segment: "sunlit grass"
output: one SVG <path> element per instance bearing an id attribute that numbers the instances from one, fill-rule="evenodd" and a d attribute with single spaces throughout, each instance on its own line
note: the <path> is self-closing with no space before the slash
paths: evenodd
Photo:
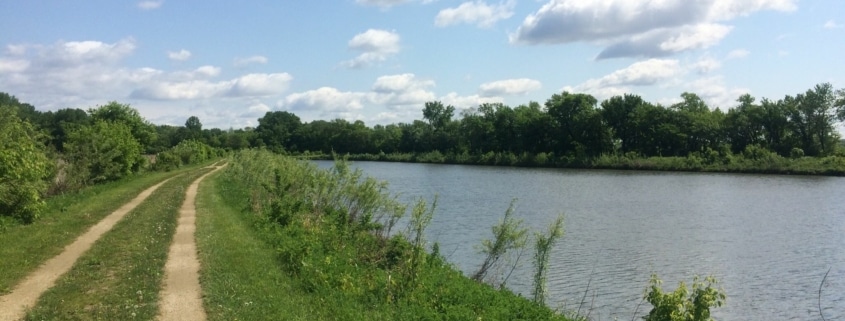
<path id="1" fill-rule="evenodd" d="M 0 231 L 0 285 L 0 293 L 8 293 L 15 284 L 45 261 L 58 254 L 69 244 L 85 231 L 118 208 L 137 196 L 142 191 L 168 178 L 199 167 L 199 165 L 170 172 L 153 172 L 131 177 L 123 180 L 92 186 L 73 193 L 53 197 L 47 200 L 47 207 L 38 220 L 28 225 L 13 224 Z"/>
<path id="2" fill-rule="evenodd" d="M 150 320 L 157 314 L 159 293 L 163 276 L 163 269 L 177 222 L 179 208 L 184 200 L 186 187 L 209 169 L 194 169 L 167 182 L 105 234 L 76 263 L 70 271 L 58 280 L 56 285 L 45 293 L 27 316 L 27 320 L 129 320 L 133 319 Z"/>

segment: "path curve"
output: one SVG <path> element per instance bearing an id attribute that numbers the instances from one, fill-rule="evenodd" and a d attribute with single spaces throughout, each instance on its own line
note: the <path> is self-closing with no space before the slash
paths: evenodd
<path id="1" fill-rule="evenodd" d="M 164 321 L 175 320 L 179 321 L 186 320 L 206 320 L 206 314 L 203 305 L 199 280 L 199 271 L 200 267 L 195 236 L 196 224 L 196 209 L 195 202 L 199 184 L 204 178 L 226 166 L 224 164 L 198 178 L 187 189 L 185 199 L 180 209 L 178 223 L 174 237 L 169 250 L 168 257 L 165 267 L 164 283 L 160 298 L 159 312 L 158 319 Z"/>
<path id="2" fill-rule="evenodd" d="M 41 295 L 55 284 L 56 280 L 68 271 L 82 254 L 86 252 L 102 235 L 111 230 L 113 226 L 147 198 L 157 189 L 172 178 L 169 178 L 141 192 L 138 196 L 119 208 L 96 224 L 64 249 L 60 254 L 50 259 L 30 274 L 9 293 L 0 298 L 0 321 L 9 321 L 18 320 L 24 317 L 27 309 L 33 307 Z"/>

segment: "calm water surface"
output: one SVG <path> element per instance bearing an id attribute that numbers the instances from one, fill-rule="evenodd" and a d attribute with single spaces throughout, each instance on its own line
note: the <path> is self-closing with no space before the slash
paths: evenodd
<path id="1" fill-rule="evenodd" d="M 550 305 L 589 313 L 593 320 L 632 320 L 651 274 L 656 272 L 664 281 L 664 290 L 673 290 L 682 279 L 690 281 L 695 274 L 715 276 L 728 295 L 726 306 L 715 310 L 714 317 L 720 320 L 819 320 L 819 286 L 827 269 L 831 269 L 821 295 L 821 305 L 827 320 L 845 320 L 845 178 L 820 177 L 546 169 L 367 162 L 354 162 L 353 166 L 378 179 L 388 181 L 391 193 L 400 193 L 403 200 L 439 197 L 438 207 L 428 233 L 429 240 L 438 242 L 445 257 L 468 274 L 474 271 L 482 260 L 476 246 L 491 235 L 490 228 L 500 220 L 512 199 L 517 198 L 516 214 L 537 231 L 543 230 L 560 213 L 565 214 L 565 235 L 553 250 L 548 280 Z M 530 292 L 531 278 L 530 254 L 525 254 L 525 265 L 518 269 L 507 283 L 510 288 L 527 296 Z M 639 315 L 651 308 L 647 303 L 642 303 Z M 330 166 L 331 162 L 317 162 L 322 167 Z"/>

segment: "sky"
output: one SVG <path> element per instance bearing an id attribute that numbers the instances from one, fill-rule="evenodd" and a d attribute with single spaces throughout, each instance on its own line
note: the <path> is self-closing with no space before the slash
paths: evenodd
<path id="1" fill-rule="evenodd" d="M 129 104 L 154 124 L 183 125 L 189 116 L 198 116 L 205 128 L 241 128 L 258 126 L 257 119 L 269 111 L 290 111 L 305 121 L 341 119 L 364 121 L 368 126 L 421 120 L 424 102 L 438 101 L 455 106 L 459 113 L 489 101 L 514 107 L 534 101 L 542 103 L 554 94 L 564 91 L 593 94 L 599 100 L 631 92 L 655 103 L 667 105 L 679 101 L 681 92 L 698 93 L 711 107 L 728 110 L 743 93 L 774 100 L 804 92 L 819 83 L 829 82 L 836 88 L 845 88 L 845 0 L 547 0 L 459 1 L 437 0 L 276 0 L 272 1 L 168 0 L 48 0 L 0 1 L 0 89 L 43 111 L 70 108 L 88 109 L 114 101 Z"/>

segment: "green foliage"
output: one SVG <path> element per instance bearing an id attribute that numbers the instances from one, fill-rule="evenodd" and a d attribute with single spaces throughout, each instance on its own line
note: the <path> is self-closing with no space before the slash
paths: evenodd
<path id="1" fill-rule="evenodd" d="M 481 253 L 485 254 L 485 258 L 478 270 L 473 274 L 472 279 L 476 281 L 483 281 L 490 270 L 499 263 L 501 259 L 514 250 L 522 250 L 526 243 L 528 230 L 523 225 L 522 220 L 514 218 L 514 205 L 517 200 L 513 200 L 500 223 L 492 227 L 493 239 L 486 239 L 482 241 Z"/>
<path id="2" fill-rule="evenodd" d="M 151 147 L 157 138 L 157 134 L 154 126 L 144 119 L 137 110 L 133 108 L 128 104 L 121 104 L 115 101 L 112 101 L 105 105 L 89 109 L 89 113 L 93 121 L 102 121 L 122 124 L 128 127 L 132 137 L 137 140 L 140 145 L 142 153 Z"/>
<path id="3" fill-rule="evenodd" d="M 140 170 L 145 161 L 141 154 L 141 146 L 132 134 L 130 127 L 120 122 L 110 122 L 98 120 L 91 125 L 78 127 L 68 133 L 68 139 L 65 145 L 65 157 L 69 164 L 68 179 L 72 185 L 82 186 L 95 183 L 120 179 Z"/>
<path id="4" fill-rule="evenodd" d="M 449 265 L 438 254 L 425 252 L 424 230 L 432 216 L 434 207 L 419 201 L 411 211 L 410 226 L 402 233 L 390 232 L 407 208 L 387 193 L 385 185 L 370 178 L 364 178 L 359 170 L 351 170 L 344 161 L 338 161 L 333 169 L 319 170 L 313 164 L 275 155 L 265 151 L 246 150 L 234 154 L 220 179 L 219 186 L 227 189 L 226 196 L 240 208 L 247 208 L 246 215 L 266 243 L 275 250 L 280 268 L 294 279 L 293 292 L 322 302 L 320 315 L 327 315 L 331 319 L 403 320 L 457 320 L 478 318 L 496 320 L 566 320 L 551 310 L 508 292 L 469 279 Z"/>
<path id="5" fill-rule="evenodd" d="M 545 304 L 545 298 L 547 290 L 546 285 L 546 278 L 551 250 L 556 242 L 563 236 L 563 217 L 561 214 L 549 227 L 547 234 L 535 233 L 535 251 L 534 258 L 535 272 L 533 281 L 534 287 L 532 294 L 534 301 L 540 304 Z"/>
<path id="6" fill-rule="evenodd" d="M 664 292 L 661 287 L 662 281 L 652 274 L 649 287 L 644 295 L 644 299 L 654 307 L 643 319 L 647 321 L 712 321 L 710 308 L 720 307 L 724 304 L 726 297 L 723 291 L 715 288 L 717 281 L 712 277 L 707 277 L 702 281 L 696 276 L 693 281 L 692 285 L 689 289 L 684 282 L 680 282 L 678 288 L 672 292 Z"/>
<path id="7" fill-rule="evenodd" d="M 168 150 L 158 154 L 153 168 L 157 170 L 170 170 L 181 167 L 180 166 L 200 163 L 218 156 L 216 150 L 204 143 L 194 140 L 183 140 L 180 143 Z"/>
<path id="8" fill-rule="evenodd" d="M 30 123 L 19 118 L 14 110 L 7 106 L 0 106 L 0 217 L 6 216 L 11 217 L 21 222 L 29 223 L 36 219 L 44 206 L 42 196 L 47 187 L 46 180 L 52 177 L 54 168 L 53 163 L 47 156 L 44 147 L 40 140 L 44 139 L 43 135 L 35 130 Z"/>

